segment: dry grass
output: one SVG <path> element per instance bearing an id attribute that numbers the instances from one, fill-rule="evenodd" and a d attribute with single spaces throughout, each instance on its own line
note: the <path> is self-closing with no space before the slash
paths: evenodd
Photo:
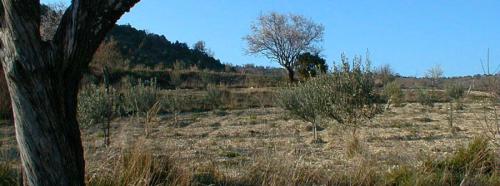
<path id="1" fill-rule="evenodd" d="M 476 136 L 483 134 L 485 129 L 477 117 L 483 106 L 467 101 L 464 110 L 458 111 L 454 125 L 460 129 L 453 136 L 448 130 L 446 105 L 439 103 L 427 114 L 423 114 L 421 105 L 412 102 L 391 110 L 377 117 L 369 123 L 365 123 L 358 131 L 357 140 L 353 142 L 351 131 L 332 123 L 323 125 L 324 129 L 318 133 L 326 143 L 320 144 L 312 144 L 313 134 L 308 130 L 310 124 L 286 116 L 282 109 L 270 107 L 251 109 L 181 113 L 178 118 L 180 125 L 172 125 L 170 114 L 159 115 L 157 123 L 148 130 L 149 137 L 145 139 L 144 119 L 120 118 L 113 121 L 111 125 L 111 143 L 109 147 L 104 146 L 98 129 L 89 128 L 82 131 L 87 163 L 87 179 L 89 185 L 282 185 L 458 185 L 467 176 L 466 182 L 472 185 L 499 185 L 498 171 L 495 167 L 497 159 L 495 146 L 489 145 L 485 139 L 474 140 Z M 14 148 L 12 125 L 1 125 L 2 137 L 2 152 Z M 427 116 L 431 121 L 418 120 Z M 355 153 L 347 153 L 351 147 Z"/>

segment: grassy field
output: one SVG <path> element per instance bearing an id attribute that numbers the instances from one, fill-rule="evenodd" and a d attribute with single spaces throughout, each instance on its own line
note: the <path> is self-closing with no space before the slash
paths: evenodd
<path id="1" fill-rule="evenodd" d="M 180 180 L 169 182 L 173 185 L 191 185 L 195 183 L 215 183 L 219 185 L 243 185 L 244 181 L 251 185 L 312 184 L 342 185 L 346 184 L 363 185 L 377 183 L 376 175 L 407 167 L 418 167 L 430 160 L 435 161 L 444 160 L 454 155 L 460 148 L 464 147 L 477 137 L 488 137 L 493 128 L 489 126 L 490 120 L 484 120 L 485 108 L 478 100 L 488 95 L 476 91 L 465 99 L 464 108 L 455 113 L 454 129 L 456 133 L 451 132 L 448 122 L 449 104 L 439 103 L 429 110 L 416 103 L 405 103 L 400 107 L 394 107 L 373 119 L 362 124 L 358 132 L 358 137 L 353 139 L 350 129 L 341 126 L 332 121 L 323 121 L 318 135 L 325 143 L 312 143 L 313 139 L 311 124 L 296 119 L 280 108 L 268 104 L 246 103 L 255 92 L 265 92 L 270 90 L 262 89 L 232 89 L 232 93 L 243 99 L 235 99 L 233 109 L 219 109 L 207 111 L 183 112 L 175 120 L 172 114 L 161 114 L 148 126 L 150 133 L 146 136 L 145 117 L 123 117 L 113 120 L 111 124 L 111 144 L 107 148 L 103 142 L 103 134 L 99 127 L 84 128 L 82 132 L 87 168 L 87 178 L 91 184 L 102 185 L 99 181 L 106 175 L 113 178 L 118 170 L 122 171 L 124 158 L 137 153 L 150 155 L 153 159 L 158 158 L 171 160 L 171 166 L 180 172 L 175 178 Z M 15 165 L 18 160 L 13 125 L 6 121 L 1 124 L 1 156 L 3 161 Z M 202 91 L 179 90 L 185 95 L 201 95 Z M 143 185 L 147 183 L 133 182 L 120 182 L 126 185 Z M 341 182 L 337 179 L 337 175 L 349 175 Z M 446 183 L 459 184 L 457 180 L 444 181 L 440 184 Z M 146 166 L 143 158 L 138 165 Z M 493 109 L 489 107 L 487 114 Z"/>

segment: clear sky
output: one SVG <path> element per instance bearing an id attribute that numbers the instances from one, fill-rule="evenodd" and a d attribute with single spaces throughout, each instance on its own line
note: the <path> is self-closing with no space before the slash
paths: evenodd
<path id="1" fill-rule="evenodd" d="M 482 73 L 480 58 L 486 58 L 486 51 L 490 47 L 492 66 L 500 64 L 500 0 L 494 0 L 329 0 L 164 0 L 143 0 L 120 20 L 118 24 L 130 24 L 137 28 L 164 35 L 171 41 L 179 40 L 190 45 L 199 40 L 204 40 L 215 56 L 225 63 L 240 64 L 252 63 L 267 66 L 278 66 L 263 57 L 245 55 L 246 42 L 242 38 L 250 32 L 250 25 L 260 14 L 272 11 L 283 13 L 301 14 L 325 26 L 325 34 L 322 53 L 330 65 L 334 61 L 338 61 L 343 51 L 348 55 L 363 54 L 369 49 L 374 65 L 390 64 L 397 73 L 409 76 L 422 76 L 429 67 L 440 64 L 446 76 L 469 75 Z M 42 4 L 61 0 L 42 0 Z"/>

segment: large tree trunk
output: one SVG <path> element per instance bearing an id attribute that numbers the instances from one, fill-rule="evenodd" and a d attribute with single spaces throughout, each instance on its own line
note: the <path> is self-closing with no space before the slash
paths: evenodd
<path id="1" fill-rule="evenodd" d="M 59 185 L 82 185 L 84 182 L 84 170 L 85 165 L 83 155 L 83 150 L 81 142 L 79 126 L 76 119 L 76 105 L 77 81 L 69 82 L 65 82 L 61 79 L 56 77 L 45 77 L 41 74 L 50 74 L 51 72 L 47 70 L 40 69 L 39 74 L 32 78 L 34 72 L 28 73 L 20 69 L 14 68 L 9 70 L 7 77 L 13 105 L 14 118 L 16 129 L 16 136 L 18 143 L 22 162 L 28 181 L 31 185 L 53 185 L 56 183 Z M 62 84 L 66 85 L 61 88 Z"/>
<path id="2" fill-rule="evenodd" d="M 42 41 L 39 33 L 40 21 L 40 5 L 38 0 L 1 0 L 0 9 L 0 57 L 11 97 L 16 133 L 23 169 L 29 185 L 84 185 L 85 165 L 79 127 L 76 117 L 78 88 L 83 69 L 87 68 L 93 54 L 104 37 L 121 15 L 140 0 L 74 0 L 64 15 L 54 39 L 49 41 Z"/>

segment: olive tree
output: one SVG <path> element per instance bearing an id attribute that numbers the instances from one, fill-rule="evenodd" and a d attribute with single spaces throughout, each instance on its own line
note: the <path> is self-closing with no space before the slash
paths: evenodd
<path id="1" fill-rule="evenodd" d="M 28 185 L 84 185 L 85 166 L 81 136 L 77 119 L 77 95 L 83 69 L 87 68 L 96 50 L 108 31 L 114 26 L 116 21 L 135 4 L 140 0 L 72 0 L 70 5 L 65 11 L 52 38 L 48 40 L 43 39 L 40 31 L 41 23 L 41 6 L 38 0 L 3 0 L 0 4 L 0 50 L 1 60 L 11 99 L 17 140 L 23 168 Z"/>
<path id="2" fill-rule="evenodd" d="M 320 117 L 336 120 L 339 124 L 353 128 L 353 136 L 356 136 L 356 131 L 361 121 L 372 118 L 380 111 L 376 103 L 373 74 L 370 70 L 368 59 L 366 64 L 362 64 L 361 58 L 356 56 L 351 63 L 343 54 L 340 65 L 335 65 L 332 74 L 328 74 L 313 78 L 306 82 L 293 85 L 281 91 L 278 97 L 279 105 L 293 115 L 313 124 L 315 141 L 317 141 L 316 128 Z"/>
<path id="3" fill-rule="evenodd" d="M 453 127 L 454 117 L 454 111 L 457 110 L 461 109 L 463 106 L 461 102 L 461 98 L 464 96 L 465 92 L 465 88 L 462 84 L 456 83 L 452 84 L 450 84 L 446 86 L 446 93 L 447 95 L 450 99 L 449 106 L 448 121 L 451 132 L 454 133 L 456 132 L 454 126 Z M 455 101 L 455 105 L 453 104 Z"/>
<path id="4" fill-rule="evenodd" d="M 319 51 L 319 46 L 316 45 L 323 40 L 324 30 L 324 26 L 316 23 L 311 20 L 300 15 L 295 15 L 291 14 L 285 15 L 274 12 L 266 15 L 261 15 L 254 24 L 251 25 L 251 34 L 244 37 L 248 44 L 247 52 L 250 54 L 260 54 L 272 60 L 277 62 L 288 71 L 289 80 L 294 83 L 294 69 L 297 61 L 300 54 L 307 52 L 315 53 Z"/>

